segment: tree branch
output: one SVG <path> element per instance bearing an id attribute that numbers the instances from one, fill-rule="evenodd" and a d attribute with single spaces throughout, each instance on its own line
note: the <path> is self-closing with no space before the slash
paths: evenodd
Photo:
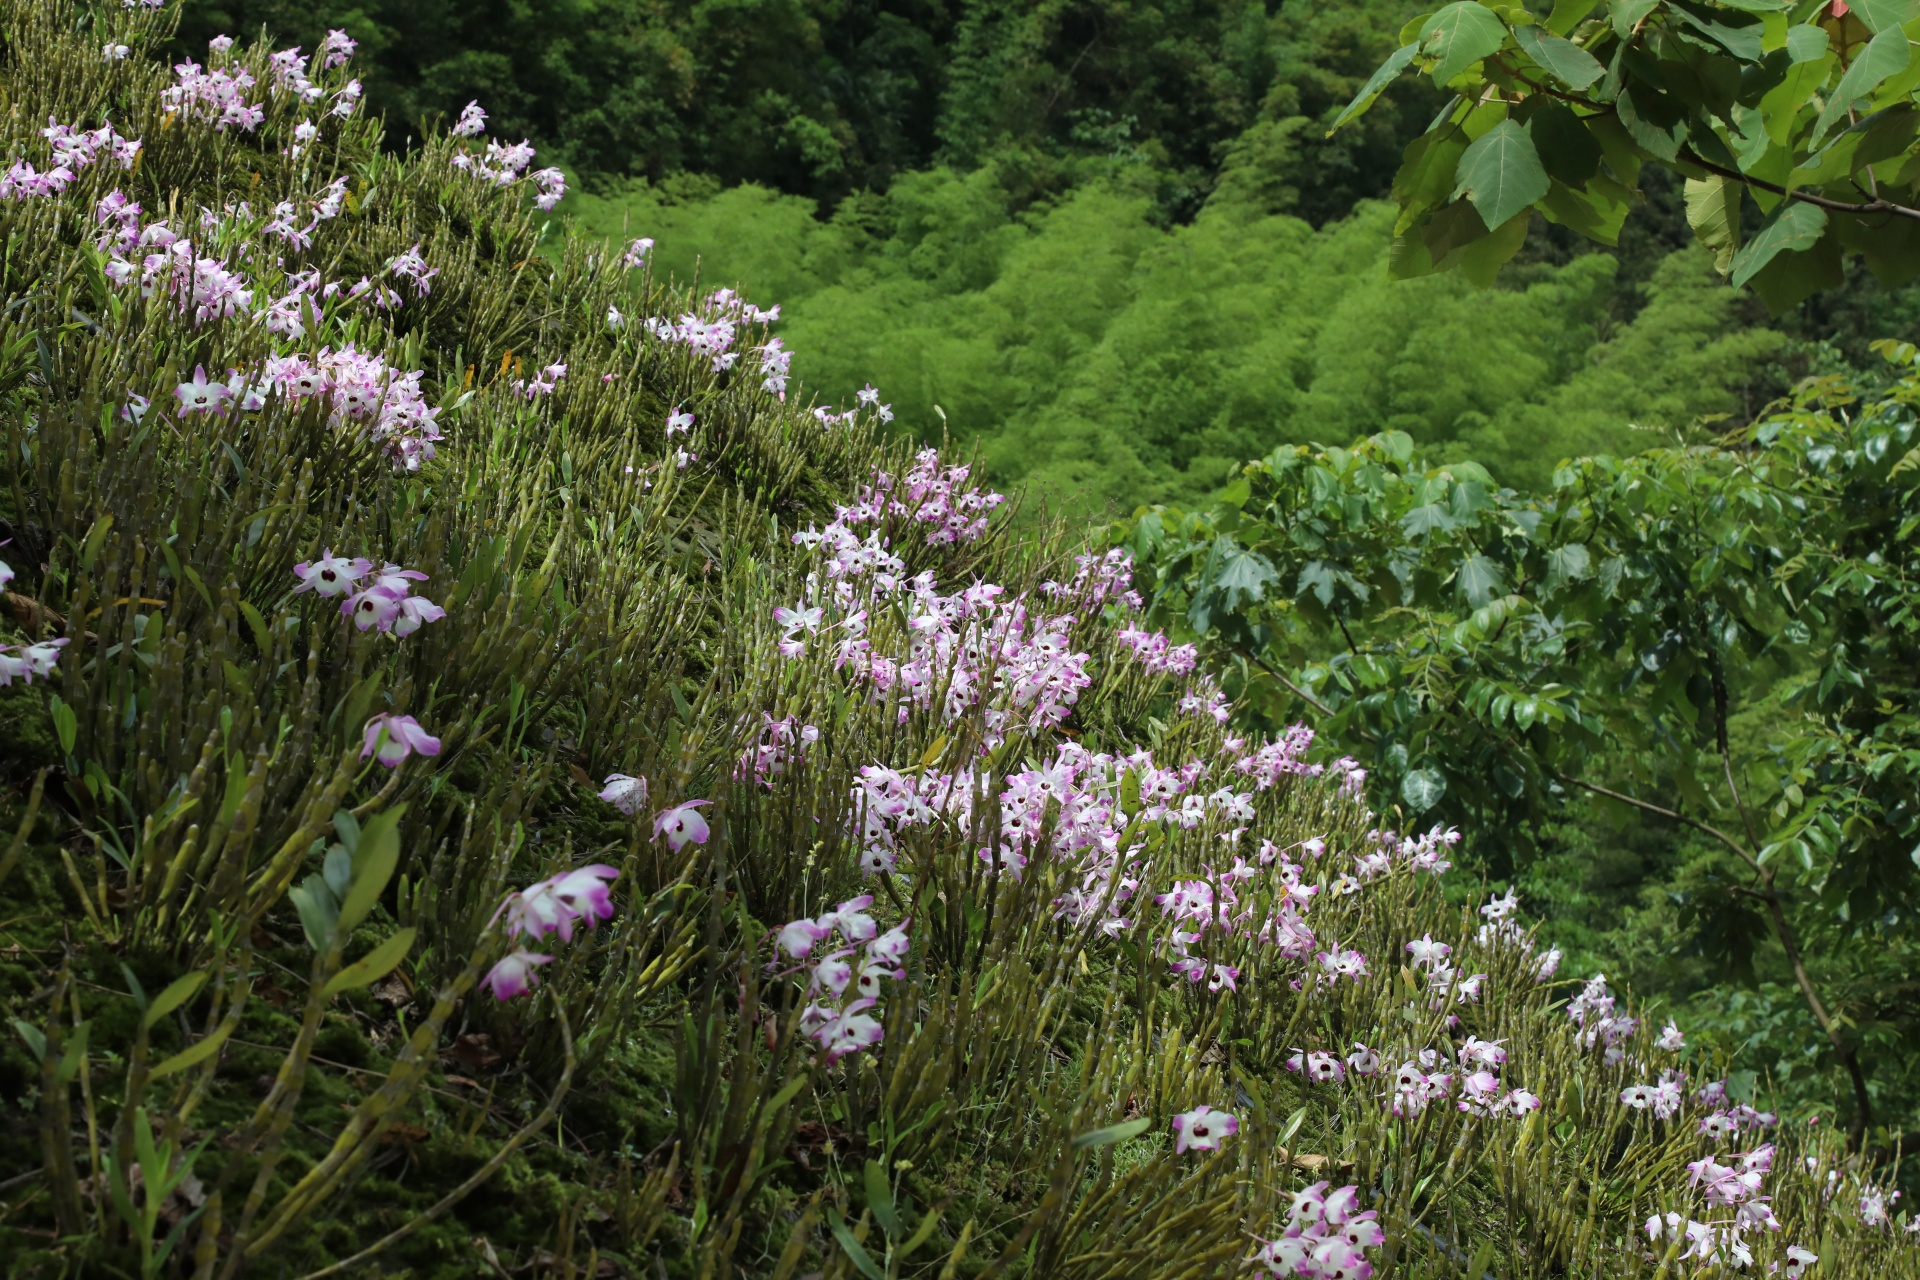
<path id="1" fill-rule="evenodd" d="M 1800 189 L 1790 189 L 1708 161 L 1690 149 L 1683 148 L 1678 155 L 1681 160 L 1711 173 L 1793 200 L 1814 205 L 1830 211 L 1859 215 L 1882 214 L 1920 220 L 1920 210 L 1877 197 L 1877 184 L 1868 170 L 1869 181 L 1874 183 L 1875 198 L 1865 203 L 1854 203 L 1836 200 Z M 1587 109 L 1597 114 L 1616 114 L 1609 108 L 1583 98 L 1565 93 L 1531 79 L 1496 56 L 1494 61 L 1514 79 L 1536 93 Z"/>
<path id="2" fill-rule="evenodd" d="M 1875 199 L 1865 203 L 1852 203 L 1835 200 L 1800 189 L 1790 189 L 1705 160 L 1689 149 L 1682 149 L 1679 159 L 1706 171 L 1778 195 L 1833 211 L 1859 215 L 1886 214 L 1920 221 L 1920 210 L 1883 199 Z"/>
<path id="3" fill-rule="evenodd" d="M 1793 971 L 1796 983 L 1807 1005 L 1849 1077 L 1856 1108 L 1848 1133 L 1855 1149 L 1859 1148 L 1873 1113 L 1864 1071 L 1855 1048 L 1847 1043 L 1819 995 L 1803 959 L 1794 930 L 1786 918 L 1771 870 L 1762 865 L 1755 855 L 1722 830 L 1669 809 L 1553 770 L 1553 775 L 1560 781 L 1686 825 L 1717 840 L 1747 863 L 1761 879 L 1761 889 L 1749 892 L 1766 903 L 1770 925 Z"/>
<path id="4" fill-rule="evenodd" d="M 1282 684 L 1296 696 L 1324 715 L 1331 716 L 1337 714 L 1334 710 L 1309 692 L 1297 685 L 1284 674 L 1258 655 L 1242 649 L 1238 651 L 1241 657 L 1256 666 Z"/>
<path id="5" fill-rule="evenodd" d="M 1711 825 L 1647 801 L 1568 775 L 1557 770 L 1551 770 L 1554 777 L 1562 782 L 1685 825 L 1712 837 L 1739 857 L 1757 873 L 1770 880 L 1770 876 L 1751 851 L 1726 833 Z"/>

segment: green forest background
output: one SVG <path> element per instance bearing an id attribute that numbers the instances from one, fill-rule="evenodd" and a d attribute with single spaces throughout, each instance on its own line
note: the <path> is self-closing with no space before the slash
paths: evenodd
<path id="1" fill-rule="evenodd" d="M 194 57 L 212 34 L 260 30 L 311 46 L 336 26 L 357 37 L 370 108 L 385 114 L 393 147 L 478 98 L 497 137 L 530 137 L 576 184 L 548 232 L 655 238 L 655 269 L 777 303 L 803 394 L 841 405 L 871 381 L 907 430 L 974 448 L 997 484 L 1022 486 L 1027 503 L 1117 522 L 1142 505 L 1202 503 L 1235 464 L 1288 443 L 1340 443 L 1385 430 L 1405 431 L 1428 458 L 1476 461 L 1517 490 L 1543 488 L 1562 457 L 1633 451 L 1746 421 L 1808 374 L 1838 373 L 1869 389 L 1883 376 L 1871 340 L 1914 335 L 1920 290 L 1882 290 L 1855 264 L 1843 285 L 1777 317 L 1723 281 L 1689 234 L 1676 180 L 1654 173 L 1615 250 L 1601 249 L 1535 218 L 1527 245 L 1486 292 L 1451 274 L 1389 282 L 1390 187 L 1403 150 L 1443 104 L 1426 83 L 1399 83 L 1371 113 L 1329 137 L 1327 128 L 1421 9 L 1410 1 L 1151 3 L 1146 0 L 359 0 L 197 0 L 187 6 L 179 45 Z M 1787 1088 L 1818 1076 L 1778 954 L 1722 946 L 1697 891 L 1724 871 L 1695 837 L 1572 798 L 1526 860 L 1481 842 L 1478 865 L 1514 884 L 1580 973 L 1599 969 L 1735 1047 Z M 1906 1024 L 1920 996 L 1895 981 L 1863 1023 Z M 1831 932 L 1820 963 L 1846 969 L 1867 935 Z M 1751 737 L 1771 731 L 1765 709 L 1734 726 Z"/>

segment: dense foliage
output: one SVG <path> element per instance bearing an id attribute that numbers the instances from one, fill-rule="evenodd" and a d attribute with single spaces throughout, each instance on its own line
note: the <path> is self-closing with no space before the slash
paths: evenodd
<path id="1" fill-rule="evenodd" d="M 1601 243 L 1616 243 L 1645 165 L 1663 166 L 1685 175 L 1688 222 L 1736 287 L 1750 285 L 1778 312 L 1843 281 L 1842 258 L 1857 254 L 1884 283 L 1901 284 L 1920 273 L 1920 71 L 1911 53 L 1920 7 L 1909 0 L 1753 0 L 1713 7 L 1686 0 L 1615 0 L 1602 11 L 1590 0 L 1558 3 L 1544 20 L 1519 7 L 1456 0 L 1402 30 L 1403 41 L 1340 118 L 1361 114 L 1384 85 L 1412 66 L 1456 96 L 1412 147 L 1395 181 L 1398 217 L 1393 269 L 1403 277 L 1454 267 L 1487 283 L 1524 243 L 1533 212 Z"/>
<path id="2" fill-rule="evenodd" d="M 1911 1269 L 1916 1254 L 1879 1162 L 1809 1115 L 1778 1116 L 1723 1056 L 1632 1013 L 1601 978 L 1563 980 L 1506 897 L 1447 887 L 1454 833 L 1391 830 L 1352 761 L 1315 765 L 1307 729 L 1250 741 L 1192 651 L 1141 625 L 1124 556 L 1087 552 L 1050 525 L 1009 540 L 999 498 L 931 451 L 912 455 L 875 433 L 889 410 L 870 395 L 837 412 L 794 394 L 787 345 L 737 293 L 672 290 L 647 272 L 645 247 L 577 240 L 538 256 L 536 214 L 562 199 L 564 181 L 470 113 L 402 157 L 380 151 L 341 35 L 304 54 L 218 39 L 202 64 L 161 64 L 170 14 L 54 1 L 5 10 L 0 372 L 9 639 L 0 652 L 6 846 L 1 1249 L 20 1275 L 469 1274 L 1206 1277 L 1246 1266 L 1273 1276 L 1653 1275 L 1724 1264 L 1853 1278 Z"/>
<path id="3" fill-rule="evenodd" d="M 805 356 L 795 373 L 828 399 L 845 400 L 872 378 L 921 439 L 977 442 L 993 476 L 1084 511 L 1198 497 L 1215 488 L 1231 462 L 1289 443 L 1400 428 L 1440 455 L 1478 458 L 1510 484 L 1544 485 L 1557 457 L 1634 447 L 1633 427 L 1679 428 L 1701 413 L 1745 418 L 1809 367 L 1868 362 L 1866 343 L 1905 324 L 1915 306 L 1857 271 L 1812 314 L 1778 321 L 1718 286 L 1705 257 L 1672 255 L 1690 239 L 1682 190 L 1651 180 L 1614 253 L 1589 254 L 1579 237 L 1537 221 L 1492 301 L 1450 280 L 1392 295 L 1385 279 L 1393 228 L 1367 201 L 1387 195 L 1404 146 L 1446 101 L 1423 83 L 1396 83 L 1365 114 L 1329 132 L 1417 8 L 1410 0 L 1283 8 L 1206 4 L 702 5 L 450 6 L 419 0 L 294 5 L 190 0 L 180 50 L 190 54 L 214 31 L 259 26 L 308 45 L 343 23 L 365 36 L 362 71 L 372 109 L 387 111 L 394 144 L 482 99 L 499 133 L 550 145 L 592 196 L 559 212 L 595 231 L 655 237 L 663 270 L 776 299 Z M 1471 339 L 1461 316 L 1492 310 Z"/>
<path id="4" fill-rule="evenodd" d="M 1392 209 L 1374 203 L 1317 230 L 1292 215 L 1264 213 L 1223 190 L 1186 226 L 1156 226 L 1148 199 L 1086 187 L 1035 215 L 1014 218 L 993 175 L 938 170 L 897 181 L 886 197 L 846 206 L 827 224 L 815 220 L 806 201 L 743 188 L 683 202 L 582 200 L 581 227 L 610 234 L 629 226 L 655 237 L 662 270 L 743 284 L 753 296 L 779 300 L 805 382 L 844 398 L 872 378 L 907 422 L 978 442 L 990 471 L 1082 512 L 1126 511 L 1140 502 L 1197 498 L 1216 488 L 1233 462 L 1286 443 L 1344 439 L 1384 427 L 1407 431 L 1440 454 L 1478 458 L 1512 483 L 1546 485 L 1558 457 L 1637 448 L 1649 427 L 1678 427 L 1705 413 L 1748 417 L 1783 384 L 1777 362 L 1792 357 L 1782 332 L 1753 326 L 1698 251 L 1670 252 L 1634 291 L 1641 305 L 1623 321 L 1613 311 L 1627 289 L 1615 260 L 1599 253 L 1517 269 L 1507 288 L 1482 294 L 1455 277 L 1396 284 L 1386 276 Z"/>
<path id="5" fill-rule="evenodd" d="M 1561 837 L 1556 825 L 1580 792 L 1692 830 L 1705 844 L 1687 867 L 1687 930 L 1729 981 L 1751 977 L 1764 939 L 1770 977 L 1799 989 L 1805 1034 L 1826 1043 L 1781 1054 L 1784 1078 L 1812 1071 L 1802 1096 L 1822 1093 L 1818 1063 L 1845 1073 L 1855 1128 L 1869 1124 L 1877 1093 L 1910 1126 L 1917 1088 L 1909 1072 L 1920 1020 L 1909 986 L 1920 818 L 1913 802 L 1920 741 L 1910 682 L 1915 667 L 1912 532 L 1920 513 L 1920 393 L 1911 345 L 1887 348 L 1900 373 L 1894 387 L 1863 405 L 1841 380 L 1808 381 L 1789 404 L 1724 440 L 1566 464 L 1542 495 L 1499 489 L 1476 464 L 1429 465 L 1403 435 L 1379 436 L 1348 449 L 1287 448 L 1246 466 L 1211 513 L 1153 512 L 1133 527 L 1129 544 L 1157 567 L 1157 607 L 1212 641 L 1274 715 L 1306 711 L 1392 781 L 1410 812 L 1443 814 L 1480 833 L 1500 875 Z"/>
<path id="6" fill-rule="evenodd" d="M 395 136 L 451 121 L 470 98 L 484 98 L 503 136 L 528 135 L 555 146 L 571 167 L 603 179 L 693 172 L 832 201 L 941 161 L 968 170 L 996 160 L 1022 167 L 1028 192 L 1055 190 L 1082 171 L 1143 159 L 1155 197 L 1188 210 L 1214 187 L 1223 151 L 1256 147 L 1286 169 L 1267 180 L 1315 222 L 1343 214 L 1357 199 L 1381 194 L 1404 138 L 1439 104 L 1415 95 L 1333 140 L 1310 126 L 1338 110 L 1369 75 L 1408 11 L 1405 0 L 1365 0 L 1278 19 L 1265 5 L 1244 0 L 1183 0 L 1148 4 L 1065 0 L 1030 6 L 998 0 L 731 0 L 573 0 L 535 5 L 435 0 L 193 0 L 176 47 L 194 53 L 216 32 L 267 28 L 286 41 L 314 46 L 330 28 L 350 26 L 360 35 L 370 110 L 387 114 Z"/>

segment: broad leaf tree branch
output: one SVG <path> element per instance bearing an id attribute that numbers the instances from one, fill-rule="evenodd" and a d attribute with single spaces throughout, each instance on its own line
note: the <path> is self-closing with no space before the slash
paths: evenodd
<path id="1" fill-rule="evenodd" d="M 1547 18 L 1496 0 L 1456 0 L 1403 28 L 1402 43 L 1336 122 L 1336 128 L 1366 112 L 1395 78 L 1423 75 L 1457 96 L 1408 151 L 1393 188 L 1401 210 L 1392 265 L 1401 277 L 1454 268 L 1485 284 L 1520 247 L 1533 214 L 1613 245 L 1650 165 L 1686 179 L 1689 222 L 1735 286 L 1751 286 L 1776 313 L 1841 280 L 1843 258 L 1858 255 L 1885 285 L 1900 284 L 1920 270 L 1920 82 L 1920 0 L 1745 0 L 1724 7 L 1687 0 L 1562 0 Z"/>

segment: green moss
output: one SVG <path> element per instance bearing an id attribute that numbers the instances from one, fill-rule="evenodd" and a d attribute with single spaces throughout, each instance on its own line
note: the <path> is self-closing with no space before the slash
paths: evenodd
<path id="1" fill-rule="evenodd" d="M 315 1055 L 351 1067 L 362 1067 L 368 1064 L 370 1052 L 366 1037 L 356 1025 L 348 1019 L 330 1019 L 320 1031 L 315 1042 Z"/>
<path id="2" fill-rule="evenodd" d="M 0 771 L 16 776 L 28 775 L 41 768 L 57 766 L 63 758 L 49 709 L 49 692 L 44 682 L 31 685 L 16 683 L 0 690 Z"/>

